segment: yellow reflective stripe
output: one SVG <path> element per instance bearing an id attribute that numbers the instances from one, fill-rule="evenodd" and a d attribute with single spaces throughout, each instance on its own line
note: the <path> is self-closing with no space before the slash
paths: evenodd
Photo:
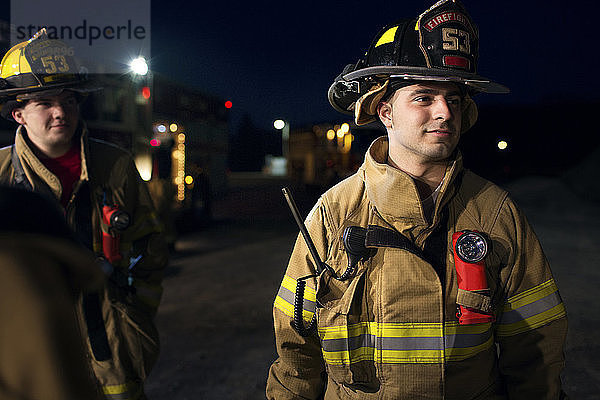
<path id="1" fill-rule="evenodd" d="M 503 312 L 510 311 L 531 303 L 549 295 L 557 291 L 558 289 L 553 279 L 552 279 L 519 294 L 508 298 L 507 303 L 503 308 Z"/>
<path id="2" fill-rule="evenodd" d="M 380 325 L 379 332 L 382 337 L 443 337 L 443 324 L 439 323 L 385 323 Z"/>
<path id="3" fill-rule="evenodd" d="M 346 326 L 320 327 L 318 330 L 321 341 L 323 357 L 327 363 L 337 365 L 346 365 L 366 360 L 384 363 L 442 363 L 446 361 L 458 361 L 466 359 L 494 346 L 494 339 L 490 323 L 474 325 L 460 325 L 456 322 L 436 323 L 389 323 L 363 322 Z"/>
<path id="4" fill-rule="evenodd" d="M 377 359 L 380 359 L 382 363 L 396 364 L 417 363 L 442 363 L 444 359 L 443 354 L 443 350 L 404 350 L 400 351 L 396 350 L 383 350 L 378 352 Z"/>
<path id="5" fill-rule="evenodd" d="M 528 290 L 508 298 L 506 305 L 502 308 L 502 313 L 499 317 L 496 332 L 498 336 L 510 336 L 530 330 L 538 328 L 562 317 L 566 316 L 566 311 L 561 299 L 555 282 L 551 279 Z"/>
<path id="6" fill-rule="evenodd" d="M 127 383 L 123 384 L 115 385 L 107 385 L 103 386 L 103 393 L 106 394 L 120 394 L 125 392 L 128 391 L 129 387 Z"/>
<path id="7" fill-rule="evenodd" d="M 538 328 L 562 317 L 566 316 L 566 311 L 563 303 L 561 303 L 548 310 L 534 316 L 512 324 L 498 325 L 496 332 L 498 336 L 510 336 Z"/>
<path id="8" fill-rule="evenodd" d="M 294 279 L 286 275 L 285 275 L 283 279 L 282 284 L 281 286 L 295 293 L 296 287 L 296 279 Z M 309 286 L 305 286 L 305 293 L 304 295 L 305 299 L 312 301 L 316 301 L 316 293 L 315 289 Z"/>
<path id="9" fill-rule="evenodd" d="M 394 40 L 395 34 L 398 28 L 398 25 L 387 30 L 380 38 L 377 42 L 375 46 L 376 47 L 389 43 L 393 42 Z"/>
<path id="10" fill-rule="evenodd" d="M 127 382 L 123 384 L 113 385 L 103 385 L 102 390 L 107 399 L 114 400 L 134 400 L 139 398 L 142 392 L 142 387 L 140 384 L 133 382 Z"/>
<path id="11" fill-rule="evenodd" d="M 355 349 L 349 351 L 327 352 L 322 352 L 324 361 L 331 365 L 348 365 L 351 363 L 356 363 L 362 361 L 374 361 L 375 359 L 374 349 L 366 347 Z"/>
<path id="12" fill-rule="evenodd" d="M 296 291 L 296 280 L 286 275 L 285 274 L 280 289 L 274 303 L 274 307 L 282 311 L 283 313 L 292 318 L 294 317 L 294 298 Z M 303 307 L 303 319 L 308 322 L 312 319 L 315 311 L 316 297 L 316 290 L 306 285 L 305 289 Z"/>

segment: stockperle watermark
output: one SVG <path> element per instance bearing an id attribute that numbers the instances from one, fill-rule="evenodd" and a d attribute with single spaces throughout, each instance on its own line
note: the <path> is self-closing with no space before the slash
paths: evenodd
<path id="1" fill-rule="evenodd" d="M 47 36 L 64 42 L 71 53 L 90 73 L 123 73 L 127 71 L 132 60 L 141 57 L 149 61 L 151 40 L 150 21 L 150 0 L 105 0 L 101 3 L 89 1 L 61 0 L 27 0 L 11 0 L 11 46 L 30 38 L 41 29 L 45 27 Z"/>

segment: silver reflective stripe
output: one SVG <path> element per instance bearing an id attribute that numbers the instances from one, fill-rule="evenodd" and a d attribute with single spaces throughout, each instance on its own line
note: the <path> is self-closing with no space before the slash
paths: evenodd
<path id="1" fill-rule="evenodd" d="M 380 349 L 383 350 L 439 350 L 443 349 L 443 342 L 441 338 L 433 337 L 408 337 L 398 338 L 400 337 L 389 338 L 380 338 Z"/>
<path id="2" fill-rule="evenodd" d="M 502 324 L 509 324 L 519 322 L 548 310 L 558 305 L 562 302 L 558 292 L 554 292 L 538 300 L 502 314 L 499 323 Z"/>
<path id="3" fill-rule="evenodd" d="M 491 329 L 478 334 L 464 334 L 446 335 L 444 339 L 437 337 L 383 337 L 379 338 L 375 335 L 369 334 L 363 334 L 347 339 L 343 338 L 339 339 L 330 339 L 322 340 L 322 345 L 323 351 L 332 352 L 351 350 L 355 350 L 362 347 L 377 348 L 383 350 L 441 350 L 445 348 L 466 348 L 478 346 L 486 342 L 492 335 Z"/>
<path id="4" fill-rule="evenodd" d="M 291 291 L 283 286 L 281 285 L 277 296 L 284 300 L 293 306 L 294 304 L 295 294 Z M 306 295 L 303 302 L 303 309 L 309 312 L 314 313 L 316 309 L 316 302 L 306 299 Z"/>
<path id="5" fill-rule="evenodd" d="M 559 294 L 557 286 L 553 279 L 551 279 L 522 292 L 508 298 L 498 319 L 499 323 L 496 326 L 496 334 L 500 337 L 510 336 L 538 328 L 566 316 L 566 311 Z"/>
<path id="6" fill-rule="evenodd" d="M 445 344 L 446 348 L 468 348 L 477 346 L 482 344 L 492 337 L 492 333 L 491 329 L 481 333 L 475 334 L 465 334 L 445 335 Z"/>
<path id="7" fill-rule="evenodd" d="M 388 323 L 364 322 L 346 326 L 319 327 L 323 357 L 326 363 L 336 365 L 347 365 L 367 360 L 388 364 L 409 363 L 440 363 L 465 360 L 493 347 L 494 340 L 491 323 L 470 325 L 461 325 L 454 321 L 443 323 Z"/>
<path id="8" fill-rule="evenodd" d="M 337 339 L 331 339 L 323 340 L 321 344 L 323 351 L 333 352 L 350 350 L 354 350 L 363 347 L 376 348 L 375 340 L 377 339 L 375 335 L 363 334 L 358 336 L 352 337 L 348 339 L 343 338 Z"/>

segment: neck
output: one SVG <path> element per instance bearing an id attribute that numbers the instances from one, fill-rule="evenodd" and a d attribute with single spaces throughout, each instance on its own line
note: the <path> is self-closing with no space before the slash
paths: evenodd
<path id="1" fill-rule="evenodd" d="M 26 129 L 22 127 L 21 133 L 27 143 L 33 152 L 39 159 L 56 158 L 64 155 L 72 148 L 74 143 L 79 140 L 77 134 L 73 136 L 73 137 L 70 141 L 63 143 L 62 142 L 49 144 L 37 141 L 34 142 L 29 136 Z"/>
<path id="2" fill-rule="evenodd" d="M 38 158 L 56 158 L 64 155 L 70 150 L 73 145 L 72 141 L 71 143 L 65 144 L 60 146 L 56 146 L 41 148 L 34 144 L 32 147 L 33 152 L 35 153 Z"/>
<path id="3" fill-rule="evenodd" d="M 390 154 L 388 158 L 388 164 L 395 168 L 402 170 L 412 177 L 415 181 L 420 194 L 427 196 L 437 188 L 445 174 L 447 164 L 447 160 L 432 162 L 414 162 L 403 158 L 400 160 L 396 159 Z"/>

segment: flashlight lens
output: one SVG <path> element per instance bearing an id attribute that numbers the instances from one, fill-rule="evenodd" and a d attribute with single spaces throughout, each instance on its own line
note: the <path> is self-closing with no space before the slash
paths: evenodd
<path id="1" fill-rule="evenodd" d="M 111 215 L 110 220 L 111 227 L 115 229 L 120 231 L 125 229 L 129 227 L 130 223 L 130 219 L 129 214 L 123 211 L 116 211 Z"/>
<path id="2" fill-rule="evenodd" d="M 464 261 L 468 263 L 476 263 L 482 260 L 487 254 L 488 247 L 485 238 L 481 235 L 475 232 L 467 232 L 459 237 L 456 243 L 456 250 L 459 257 Z"/>

